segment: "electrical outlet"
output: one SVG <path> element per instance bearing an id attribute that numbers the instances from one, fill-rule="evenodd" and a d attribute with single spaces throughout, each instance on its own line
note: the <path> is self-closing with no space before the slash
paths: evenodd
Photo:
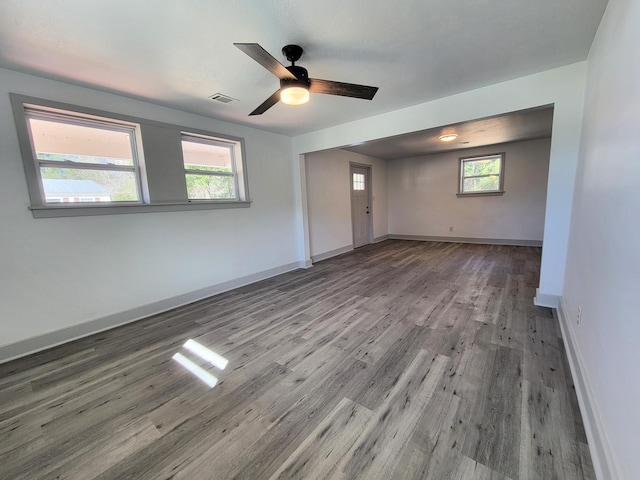
<path id="1" fill-rule="evenodd" d="M 581 325 L 582 319 L 582 308 L 580 307 L 579 306 L 577 310 L 577 314 L 576 321 L 577 325 Z"/>
<path id="2" fill-rule="evenodd" d="M 453 231 L 453 227 L 451 225 L 449 228 L 450 233 L 451 232 Z"/>

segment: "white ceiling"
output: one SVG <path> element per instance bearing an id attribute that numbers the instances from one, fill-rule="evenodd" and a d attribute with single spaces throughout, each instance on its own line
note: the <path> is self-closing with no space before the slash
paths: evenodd
<path id="1" fill-rule="evenodd" d="M 119 0 L 97 1 L 77 0 L 1 0 L 0 5 L 0 67 L 45 76 L 145 100 L 178 109 L 293 136 L 584 60 L 605 8 L 607 0 L 374 0 L 270 1 L 248 0 Z M 298 64 L 308 69 L 311 77 L 380 87 L 373 101 L 315 94 L 308 105 L 295 107 L 278 104 L 261 116 L 248 117 L 248 113 L 279 88 L 278 79 L 236 48 L 233 42 L 258 43 L 284 64 L 280 51 L 283 45 L 296 42 L 306 50 Z M 208 100 L 208 96 L 219 92 L 237 99 L 238 103 L 226 105 Z"/>

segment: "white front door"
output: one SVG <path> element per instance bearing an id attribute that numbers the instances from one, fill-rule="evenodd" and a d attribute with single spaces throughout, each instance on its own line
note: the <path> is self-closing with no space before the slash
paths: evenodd
<path id="1" fill-rule="evenodd" d="M 350 165 L 351 201 L 351 206 L 353 237 L 353 243 L 355 248 L 371 243 L 371 220 L 370 197 L 370 167 L 354 165 Z"/>

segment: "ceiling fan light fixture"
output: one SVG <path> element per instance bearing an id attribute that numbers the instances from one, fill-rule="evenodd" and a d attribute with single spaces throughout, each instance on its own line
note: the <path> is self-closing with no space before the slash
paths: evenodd
<path id="1" fill-rule="evenodd" d="M 280 79 L 280 88 L 249 114 L 248 116 L 261 115 L 280 101 L 290 105 L 302 105 L 309 101 L 310 92 L 333 95 L 372 100 L 378 89 L 377 87 L 325 80 L 309 78 L 308 71 L 304 68 L 295 64 L 300 58 L 303 52 L 302 46 L 294 45 L 287 45 L 281 50 L 291 65 L 286 67 L 270 55 L 266 50 L 256 43 L 234 43 L 234 45 L 274 75 Z"/>
<path id="2" fill-rule="evenodd" d="M 282 86 L 280 92 L 280 100 L 284 103 L 290 105 L 301 105 L 307 103 L 309 100 L 310 96 L 308 88 L 304 85 L 294 83 Z"/>
<path id="3" fill-rule="evenodd" d="M 449 142 L 455 140 L 458 136 L 458 134 L 452 133 L 450 134 L 445 134 L 440 136 L 439 139 L 444 142 Z"/>

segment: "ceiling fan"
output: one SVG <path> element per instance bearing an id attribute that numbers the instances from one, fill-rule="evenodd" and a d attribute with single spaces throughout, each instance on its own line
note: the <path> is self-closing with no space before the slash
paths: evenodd
<path id="1" fill-rule="evenodd" d="M 295 65 L 302 55 L 304 49 L 297 45 L 287 45 L 282 48 L 282 53 L 292 65 L 285 67 L 258 44 L 254 43 L 234 43 L 234 45 L 280 79 L 280 88 L 253 111 L 249 115 L 261 115 L 279 101 L 292 105 L 299 105 L 308 102 L 310 92 L 342 96 L 372 100 L 379 87 L 367 86 L 333 81 L 309 78 L 306 68 Z"/>

